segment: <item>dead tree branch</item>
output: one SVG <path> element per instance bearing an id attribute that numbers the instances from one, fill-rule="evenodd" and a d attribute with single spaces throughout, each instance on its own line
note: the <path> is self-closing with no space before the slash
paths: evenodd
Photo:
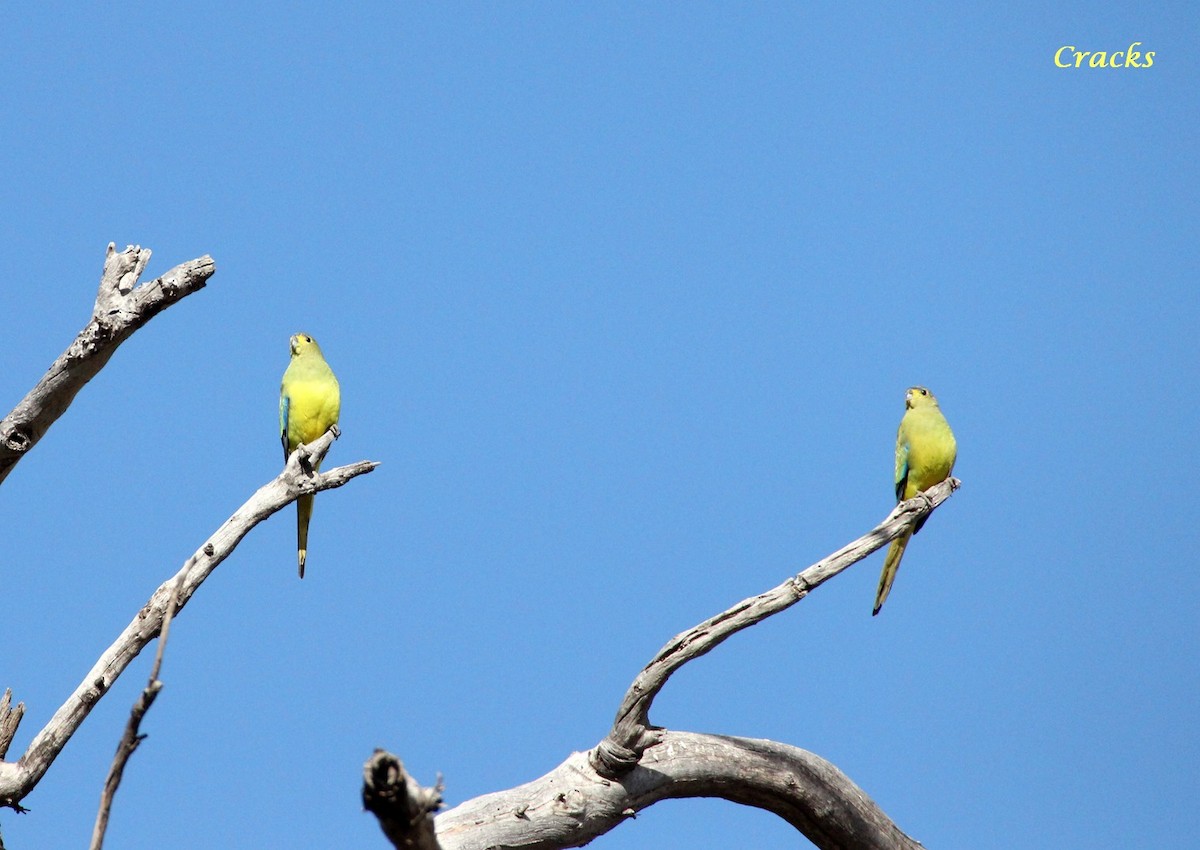
<path id="1" fill-rule="evenodd" d="M 18 762 L 0 762 L 0 806 L 16 807 L 34 788 L 95 704 L 101 699 L 141 650 L 160 634 L 169 604 L 175 595 L 181 611 L 202 583 L 255 526 L 302 495 L 339 487 L 356 477 L 374 470 L 378 462 L 363 461 L 323 472 L 313 472 L 313 466 L 323 458 L 335 437 L 332 430 L 307 446 L 302 446 L 292 453 L 280 475 L 263 486 L 246 502 L 186 561 L 180 571 L 158 588 L 114 643 L 105 651 L 73 693 L 35 737 Z"/>
<path id="2" fill-rule="evenodd" d="M 608 735 L 592 753 L 592 764 L 602 776 L 616 778 L 635 764 L 646 747 L 655 742 L 657 733 L 648 720 L 651 703 L 673 672 L 689 661 L 706 654 L 732 635 L 794 605 L 814 589 L 893 540 L 947 499 L 959 485 L 959 480 L 950 478 L 916 497 L 901 503 L 874 529 L 763 594 L 747 599 L 677 636 L 667 643 L 637 677 L 627 692 Z"/>
<path id="3" fill-rule="evenodd" d="M 376 815 L 385 834 L 395 847 L 416 850 L 439 850 L 434 830 L 434 814 L 442 806 L 441 781 L 433 788 L 424 788 L 409 777 L 400 759 L 378 748 L 364 766 L 363 789 L 362 793 L 364 809 Z"/>
<path id="4" fill-rule="evenodd" d="M 18 703 L 14 709 L 11 704 L 12 694 L 11 688 L 7 688 L 0 702 L 0 761 L 4 758 L 22 718 L 25 708 L 23 703 Z"/>
<path id="5" fill-rule="evenodd" d="M 59 356 L 39 382 L 0 423 L 0 482 L 4 481 L 15 465 L 42 437 L 53 423 L 64 413 L 83 386 L 94 377 L 129 336 L 163 310 L 204 286 L 215 271 L 214 259 L 207 255 L 179 265 L 152 281 L 138 286 L 138 280 L 151 256 L 151 250 L 131 245 L 118 254 L 110 242 L 91 319 L 63 354 Z"/>
<path id="6" fill-rule="evenodd" d="M 646 749 L 640 763 L 615 782 L 598 775 L 591 766 L 587 753 L 574 753 L 561 765 L 532 783 L 470 800 L 435 818 L 441 850 L 480 850 L 496 847 L 525 850 L 555 850 L 586 845 L 660 800 L 695 797 L 716 797 L 774 812 L 808 837 L 817 847 L 916 850 L 920 845 L 902 833 L 856 785 L 830 762 L 802 749 L 770 741 L 663 730 L 656 744 Z"/>
<path id="7" fill-rule="evenodd" d="M 915 498 L 899 504 L 886 519 L 868 533 L 763 594 L 745 600 L 670 640 L 639 674 L 624 697 L 612 728 L 600 745 L 585 753 L 575 753 L 551 772 L 525 785 L 472 799 L 436 816 L 435 823 L 439 850 L 482 850 L 501 846 L 510 850 L 554 850 L 582 846 L 659 800 L 686 797 L 717 797 L 775 812 L 823 850 L 918 850 L 921 845 L 903 833 L 853 781 L 825 759 L 795 747 L 768 741 L 668 730 L 649 725 L 650 704 L 674 671 L 687 662 L 709 652 L 733 634 L 792 606 L 814 589 L 902 534 L 904 530 L 949 498 L 960 482 L 951 478 Z"/>

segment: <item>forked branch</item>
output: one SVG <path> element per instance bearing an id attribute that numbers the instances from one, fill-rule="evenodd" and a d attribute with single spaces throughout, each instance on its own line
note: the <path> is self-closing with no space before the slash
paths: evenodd
<path id="1" fill-rule="evenodd" d="M 469 800 L 435 817 L 439 850 L 479 850 L 500 846 L 514 850 L 553 850 L 583 846 L 662 798 L 717 797 L 775 812 L 823 850 L 916 850 L 922 845 L 903 833 L 854 782 L 829 762 L 809 752 L 776 742 L 667 730 L 649 725 L 650 703 L 680 666 L 706 653 L 737 632 L 792 606 L 814 589 L 891 541 L 950 497 L 960 482 L 951 478 L 915 498 L 900 504 L 873 530 L 763 594 L 747 599 L 671 639 L 639 674 L 627 692 L 609 734 L 592 751 L 573 754 L 553 771 L 527 784 Z M 403 847 L 386 828 L 394 846 Z"/>
<path id="2" fill-rule="evenodd" d="M 334 438 L 332 430 L 310 444 L 299 447 L 276 478 L 264 485 L 226 521 L 184 564 L 178 573 L 160 586 L 117 639 L 102 655 L 72 694 L 31 742 L 25 753 L 16 763 L 0 762 L 0 806 L 15 807 L 36 785 L 97 702 L 105 695 L 119 676 L 147 644 L 159 635 L 173 595 L 177 595 L 176 606 L 180 611 L 204 581 L 255 526 L 302 495 L 339 487 L 356 477 L 374 470 L 378 462 L 364 461 L 318 473 L 311 471 L 328 450 Z"/>
<path id="3" fill-rule="evenodd" d="M 15 465 L 41 438 L 52 424 L 64 413 L 83 386 L 95 376 L 127 338 L 161 311 L 203 287 L 216 270 L 214 260 L 206 255 L 177 266 L 156 279 L 139 286 L 137 282 L 151 256 L 151 250 L 130 246 L 118 254 L 110 242 L 91 319 L 35 386 L 0 423 L 0 482 L 4 481 Z"/>

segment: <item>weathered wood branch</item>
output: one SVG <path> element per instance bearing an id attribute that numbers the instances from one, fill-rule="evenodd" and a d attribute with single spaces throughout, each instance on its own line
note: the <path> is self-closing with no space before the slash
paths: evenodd
<path id="1" fill-rule="evenodd" d="M 129 336 L 163 310 L 204 286 L 215 271 L 215 261 L 207 255 L 179 265 L 152 281 L 138 285 L 138 280 L 151 256 L 151 250 L 130 246 L 118 254 L 111 242 L 107 249 L 105 263 L 91 318 L 63 354 L 58 357 L 38 383 L 0 423 L 0 482 L 4 481 L 15 465 L 44 435 L 50 426 L 64 413 L 83 386 L 94 377 Z"/>
<path id="2" fill-rule="evenodd" d="M 877 850 L 917 850 L 920 845 L 900 831 L 856 785 L 831 763 L 805 750 L 771 741 L 663 730 L 656 743 L 645 750 L 640 762 L 617 781 L 596 774 L 586 753 L 574 753 L 558 767 L 535 781 L 506 791 L 481 796 L 438 815 L 435 821 L 440 850 L 483 850 L 499 846 L 513 850 L 555 850 L 586 845 L 660 800 L 693 797 L 714 797 L 767 810 L 783 818 L 820 848 L 873 848 Z"/>
<path id="3" fill-rule="evenodd" d="M 575 753 L 553 771 L 525 785 L 475 798 L 435 816 L 439 850 L 479 850 L 502 847 L 512 850 L 555 850 L 582 846 L 661 799 L 686 797 L 716 797 L 765 809 L 782 817 L 822 850 L 917 850 L 921 845 L 903 833 L 854 782 L 829 762 L 807 751 L 775 742 L 669 730 L 650 726 L 649 712 L 652 701 L 679 666 L 710 651 L 733 634 L 794 605 L 809 592 L 890 542 L 948 498 L 961 482 L 952 478 L 901 504 L 870 532 L 764 593 L 745 600 L 670 640 L 639 674 L 624 697 L 612 728 L 600 745 L 585 753 Z M 395 847 L 410 846 L 398 843 L 384 826 Z"/>
<path id="4" fill-rule="evenodd" d="M 22 718 L 25 708 L 23 703 L 19 703 L 13 708 L 11 704 L 12 694 L 11 688 L 7 688 L 3 696 L 0 700 L 0 761 L 4 758 Z"/>
<path id="5" fill-rule="evenodd" d="M 637 677 L 625 695 L 609 734 L 592 753 L 593 765 L 601 775 L 616 778 L 636 764 L 645 748 L 655 743 L 658 732 L 649 722 L 649 707 L 672 673 L 689 661 L 707 653 L 734 634 L 792 606 L 814 589 L 901 535 L 909 526 L 929 514 L 959 487 L 959 480 L 951 478 L 912 499 L 902 502 L 878 525 L 868 533 L 760 595 L 746 599 L 723 612 L 678 635 L 666 644 Z"/>
<path id="6" fill-rule="evenodd" d="M 296 449 L 277 478 L 260 487 L 184 564 L 180 571 L 158 588 L 114 643 L 105 651 L 73 693 L 35 737 L 17 763 L 0 762 L 0 806 L 15 807 L 33 789 L 95 705 L 143 648 L 159 635 L 173 595 L 177 594 L 177 608 L 181 611 L 202 583 L 255 526 L 302 495 L 336 488 L 378 466 L 378 462 L 364 461 L 317 473 L 312 470 L 328 450 L 335 436 L 332 430 L 310 444 Z"/>
<path id="7" fill-rule="evenodd" d="M 395 847 L 416 850 L 439 850 L 434 830 L 434 813 L 442 806 L 441 781 L 433 788 L 423 788 L 409 776 L 400 760 L 390 753 L 377 749 L 364 766 L 362 798 L 364 809 L 376 816 L 384 833 Z"/>

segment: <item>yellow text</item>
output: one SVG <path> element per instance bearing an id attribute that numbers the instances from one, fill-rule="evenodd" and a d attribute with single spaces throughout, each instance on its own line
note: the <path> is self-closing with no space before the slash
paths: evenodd
<path id="1" fill-rule="evenodd" d="M 1064 45 L 1054 53 L 1054 63 L 1058 68 L 1079 68 L 1083 67 L 1098 68 L 1149 68 L 1154 64 L 1155 51 L 1143 52 L 1136 50 L 1143 43 L 1139 41 L 1131 43 L 1126 50 L 1109 53 L 1104 51 L 1082 51 L 1073 45 Z"/>

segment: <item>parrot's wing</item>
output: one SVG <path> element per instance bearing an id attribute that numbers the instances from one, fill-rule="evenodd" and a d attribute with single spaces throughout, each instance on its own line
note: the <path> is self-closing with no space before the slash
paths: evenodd
<path id="1" fill-rule="evenodd" d="M 895 490 L 897 502 L 903 501 L 909 473 L 908 457 L 909 449 L 907 442 L 898 438 L 895 459 Z"/>
<path id="2" fill-rule="evenodd" d="M 290 410 L 290 398 L 285 392 L 281 392 L 280 403 L 280 431 L 285 463 L 289 455 L 288 436 L 288 418 Z"/>

